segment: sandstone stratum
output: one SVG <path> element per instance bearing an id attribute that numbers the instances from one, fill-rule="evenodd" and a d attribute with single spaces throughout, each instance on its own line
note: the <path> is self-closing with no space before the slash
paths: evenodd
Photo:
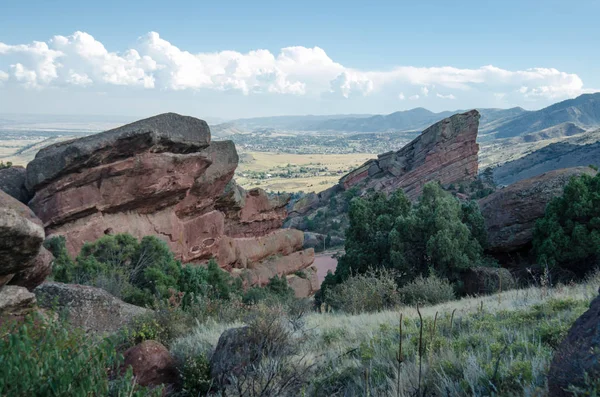
<path id="1" fill-rule="evenodd" d="M 87 137 L 55 144 L 41 150 L 27 166 L 25 185 L 32 197 L 28 205 L 41 220 L 47 236 L 60 235 L 65 237 L 70 255 L 76 255 L 85 242 L 94 241 L 105 234 L 128 233 L 139 238 L 148 235 L 155 235 L 164 240 L 180 261 L 190 264 L 203 264 L 213 256 L 222 268 L 242 277 L 250 285 L 265 285 L 273 275 L 286 275 L 298 294 L 306 296 L 318 289 L 313 249 L 303 249 L 304 234 L 300 230 L 280 229 L 286 216 L 287 195 L 272 196 L 260 189 L 244 190 L 232 180 L 239 158 L 232 141 L 211 142 L 210 129 L 205 121 L 172 113 L 166 113 Z M 292 275 L 302 270 L 306 277 Z"/>
<path id="2" fill-rule="evenodd" d="M 379 155 L 377 159 L 370 160 L 341 178 L 338 184 L 318 194 L 310 194 L 294 204 L 290 211 L 288 225 L 293 227 L 302 223 L 302 218 L 329 204 L 331 198 L 354 187 L 364 192 L 370 189 L 390 193 L 402 188 L 410 200 L 416 200 L 427 182 L 438 181 L 443 185 L 447 185 L 475 180 L 478 172 L 478 149 L 477 138 L 480 115 L 476 109 L 468 112 L 454 115 L 438 122 L 426 129 L 415 139 L 398 151 L 392 151 Z"/>

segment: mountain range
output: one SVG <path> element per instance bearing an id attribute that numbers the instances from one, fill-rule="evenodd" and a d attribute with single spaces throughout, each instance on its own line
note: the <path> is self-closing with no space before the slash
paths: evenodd
<path id="1" fill-rule="evenodd" d="M 584 94 L 576 98 L 563 101 L 537 111 L 528 111 L 519 107 L 507 109 L 483 108 L 476 109 L 481 113 L 480 128 L 480 139 L 509 138 L 525 135 L 531 135 L 530 139 L 536 139 L 534 134 L 545 130 L 551 135 L 572 134 L 576 131 L 584 131 L 600 127 L 600 93 Z M 393 132 L 420 131 L 432 124 L 453 114 L 462 112 L 466 110 L 446 111 L 435 113 L 423 108 L 417 108 L 409 110 L 396 112 L 386 115 L 368 115 L 364 114 L 342 115 L 324 115 L 288 116 L 266 117 L 234 120 L 228 123 L 227 127 L 250 131 L 261 128 L 284 129 L 294 131 L 335 132 Z M 226 132 L 227 128 L 214 127 L 220 132 Z"/>

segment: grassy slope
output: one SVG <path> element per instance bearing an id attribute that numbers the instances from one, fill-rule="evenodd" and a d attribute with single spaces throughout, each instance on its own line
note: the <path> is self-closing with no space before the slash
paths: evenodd
<path id="1" fill-rule="evenodd" d="M 586 310 L 590 302 L 597 294 L 600 279 L 598 275 L 582 284 L 552 288 L 532 288 L 510 291 L 491 296 L 463 299 L 420 309 L 424 319 L 421 391 L 425 390 L 427 395 L 546 395 L 546 375 L 553 351 L 568 330 L 573 321 Z M 419 386 L 418 351 L 420 321 L 415 307 L 402 307 L 395 311 L 350 315 L 332 313 L 307 315 L 302 349 L 315 367 L 306 395 L 367 395 L 393 395 L 406 396 L 413 395 Z M 203 324 L 192 334 L 177 341 L 173 346 L 174 350 L 191 350 L 209 352 L 215 346 L 222 331 L 241 324 L 212 324 Z M 399 335 L 398 326 L 400 312 L 403 316 L 402 361 L 399 372 L 397 358 Z"/>

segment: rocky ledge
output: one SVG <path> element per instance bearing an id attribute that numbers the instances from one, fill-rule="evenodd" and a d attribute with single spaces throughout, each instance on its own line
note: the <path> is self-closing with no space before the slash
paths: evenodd
<path id="1" fill-rule="evenodd" d="M 204 121 L 168 112 L 115 129 L 79 139 L 55 144 L 41 150 L 27 167 L 26 185 L 33 197 L 28 204 L 42 221 L 47 235 L 64 235 L 71 255 L 77 254 L 85 242 L 93 241 L 105 234 L 128 233 L 139 238 L 148 235 L 156 235 L 165 240 L 178 259 L 185 263 L 204 263 L 214 256 L 224 270 L 242 272 L 249 284 L 262 284 L 269 282 L 256 275 L 272 273 L 274 257 L 287 266 L 275 265 L 280 276 L 303 270 L 310 272 L 314 254 L 312 249 L 302 250 L 304 237 L 301 231 L 281 228 L 286 215 L 287 195 L 271 196 L 259 189 L 245 191 L 232 180 L 238 161 L 235 145 L 231 141 L 211 142 L 210 129 Z"/>

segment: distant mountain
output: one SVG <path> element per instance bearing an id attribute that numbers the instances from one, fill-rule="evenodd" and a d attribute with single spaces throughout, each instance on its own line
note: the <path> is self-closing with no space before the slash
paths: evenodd
<path id="1" fill-rule="evenodd" d="M 525 134 L 538 132 L 545 129 L 565 123 L 571 123 L 578 127 L 587 130 L 600 126 L 600 93 L 584 94 L 576 98 L 563 101 L 537 111 L 526 112 L 519 116 L 513 118 L 497 126 L 488 132 L 494 133 L 496 138 L 503 138 L 512 137 Z"/>
<path id="2" fill-rule="evenodd" d="M 318 115 L 262 117 L 258 118 L 240 119 L 227 123 L 228 129 L 233 125 L 240 129 L 244 129 L 250 131 L 256 129 L 269 128 L 302 131 L 339 132 L 391 132 L 420 131 L 441 120 L 457 113 L 462 113 L 467 110 L 445 111 L 436 113 L 423 108 L 417 108 L 409 110 L 396 112 L 386 115 L 353 114 L 349 115 Z M 525 113 L 524 109 L 516 107 L 509 109 L 500 109 L 488 108 L 478 109 L 481 114 L 481 123 L 482 129 L 498 120 L 505 121 Z"/>
<path id="3" fill-rule="evenodd" d="M 527 135 L 529 140 L 541 140 L 561 136 L 568 136 L 580 132 L 600 127 L 600 93 L 582 95 L 576 98 L 560 102 L 543 109 L 535 111 L 527 111 L 519 107 L 507 109 L 487 108 L 477 108 L 481 115 L 479 132 L 481 140 L 508 138 Z M 437 122 L 454 114 L 465 112 L 466 110 L 445 111 L 436 113 L 423 108 L 416 108 L 410 110 L 400 111 L 385 115 L 354 114 L 348 115 L 319 115 L 285 116 L 250 118 L 234 120 L 227 124 L 227 129 L 235 128 L 249 132 L 258 129 L 276 129 L 292 131 L 334 132 L 353 133 L 394 132 L 419 132 Z"/>
<path id="4" fill-rule="evenodd" d="M 501 166 L 494 169 L 494 178 L 497 183 L 504 185 L 508 185 L 523 179 L 529 178 L 553 170 L 571 167 L 593 165 L 600 166 L 600 142 L 596 142 L 591 144 L 579 145 L 567 142 L 559 142 L 544 147 L 514 161 L 506 163 Z M 600 139 L 600 130 L 589 133 L 595 135 Z"/>
<path id="5" fill-rule="evenodd" d="M 273 128 L 289 130 L 296 130 L 301 131 L 310 130 L 310 126 L 316 123 L 333 119 L 339 119 L 343 118 L 348 119 L 355 119 L 369 117 L 373 115 L 367 114 L 352 114 L 348 115 L 309 115 L 287 116 L 260 117 L 254 118 L 237 119 L 230 122 L 241 128 L 251 130 L 259 128 Z"/>
<path id="6" fill-rule="evenodd" d="M 451 116 L 454 112 L 447 112 L 435 113 L 423 108 L 416 108 L 410 110 L 394 112 L 388 115 L 379 115 L 363 118 L 344 118 L 332 119 L 312 124 L 309 128 L 310 130 L 321 131 L 325 130 L 332 131 L 361 132 L 372 132 L 401 131 L 423 129 L 432 124 L 444 118 Z"/>

